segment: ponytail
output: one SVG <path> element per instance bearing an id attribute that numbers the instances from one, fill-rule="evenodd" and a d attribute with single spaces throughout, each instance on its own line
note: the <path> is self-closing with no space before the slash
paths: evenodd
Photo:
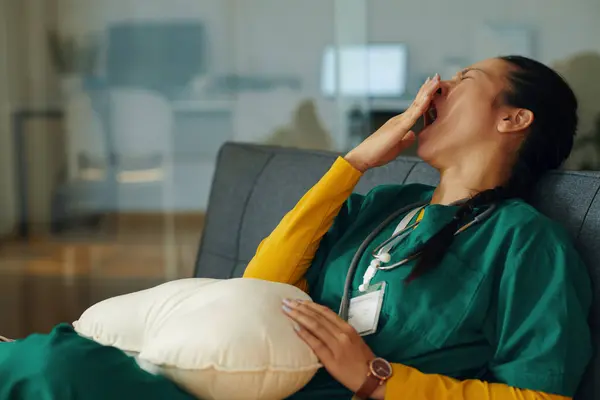
<path id="1" fill-rule="evenodd" d="M 456 231 L 463 225 L 468 222 L 467 220 L 474 216 L 476 208 L 493 204 L 504 199 L 505 195 L 508 191 L 501 187 L 497 187 L 479 193 L 460 206 L 453 219 L 419 248 L 413 255 L 421 253 L 415 266 L 405 280 L 408 283 L 432 269 L 440 263 L 448 249 L 454 241 Z"/>

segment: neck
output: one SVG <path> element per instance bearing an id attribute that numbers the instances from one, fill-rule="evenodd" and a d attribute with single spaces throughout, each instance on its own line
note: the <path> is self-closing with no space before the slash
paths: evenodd
<path id="1" fill-rule="evenodd" d="M 467 165 L 459 165 L 440 170 L 440 183 L 434 192 L 431 204 L 447 205 L 460 200 L 471 197 L 485 190 L 492 189 L 505 183 L 509 178 L 510 170 L 510 166 L 507 167 L 501 159 L 495 162 L 489 158 L 482 158 L 483 163 L 476 163 L 474 159 Z"/>

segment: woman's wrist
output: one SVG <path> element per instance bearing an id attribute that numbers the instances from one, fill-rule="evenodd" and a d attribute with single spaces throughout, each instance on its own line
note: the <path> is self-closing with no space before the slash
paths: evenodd
<path id="1" fill-rule="evenodd" d="M 347 154 L 344 158 L 351 166 L 362 173 L 366 172 L 369 168 L 368 163 L 364 162 L 351 151 Z"/>
<path id="2" fill-rule="evenodd" d="M 376 390 L 374 392 L 371 397 L 373 399 L 379 400 L 383 400 L 385 399 L 386 389 L 386 385 L 385 381 L 382 385 L 378 386 Z"/>
<path id="3" fill-rule="evenodd" d="M 367 379 L 369 379 L 371 368 L 367 367 L 359 376 L 356 380 L 356 382 L 353 386 L 349 386 L 350 390 L 352 390 L 356 393 L 359 391 L 363 384 L 365 384 Z M 384 400 L 386 392 L 386 381 L 382 381 L 381 384 L 378 384 L 374 391 L 369 397 L 369 399 Z"/>

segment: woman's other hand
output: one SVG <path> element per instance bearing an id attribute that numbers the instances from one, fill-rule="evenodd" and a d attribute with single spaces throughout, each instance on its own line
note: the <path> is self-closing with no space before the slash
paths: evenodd
<path id="1" fill-rule="evenodd" d="M 378 167 L 386 164 L 398 157 L 400 153 L 413 144 L 416 138 L 414 133 L 411 129 L 417 121 L 428 110 L 435 92 L 440 88 L 440 77 L 436 74 L 433 79 L 429 79 L 424 83 L 410 107 L 403 113 L 392 118 L 355 148 L 348 153 L 345 158 L 351 165 L 362 172 L 374 167 Z"/>
<path id="2" fill-rule="evenodd" d="M 326 370 L 339 382 L 355 393 L 365 381 L 369 372 L 369 363 L 376 357 L 353 327 L 343 320 L 334 312 L 328 308 L 309 301 L 284 300 L 283 311 L 297 324 L 297 331 L 300 338 L 310 346 Z"/>

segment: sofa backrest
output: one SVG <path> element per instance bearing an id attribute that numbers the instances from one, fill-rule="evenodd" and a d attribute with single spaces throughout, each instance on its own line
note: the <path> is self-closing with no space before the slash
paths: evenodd
<path id="1" fill-rule="evenodd" d="M 260 241 L 270 233 L 280 220 L 329 168 L 339 154 L 313 151 L 278 148 L 257 145 L 226 143 L 220 151 L 210 196 L 205 225 L 196 263 L 195 276 L 221 279 L 241 276 Z M 591 272 L 595 290 L 595 303 L 590 317 L 596 348 L 600 349 L 600 173 L 562 172 L 557 171 L 548 175 L 537 188 L 534 204 L 542 212 L 563 224 L 576 240 L 577 245 Z M 438 173 L 426 164 L 414 158 L 400 158 L 386 166 L 366 172 L 355 191 L 364 194 L 374 186 L 385 183 L 422 183 L 435 185 L 438 181 Z M 600 356 L 597 351 L 576 400 L 600 400 Z"/>

